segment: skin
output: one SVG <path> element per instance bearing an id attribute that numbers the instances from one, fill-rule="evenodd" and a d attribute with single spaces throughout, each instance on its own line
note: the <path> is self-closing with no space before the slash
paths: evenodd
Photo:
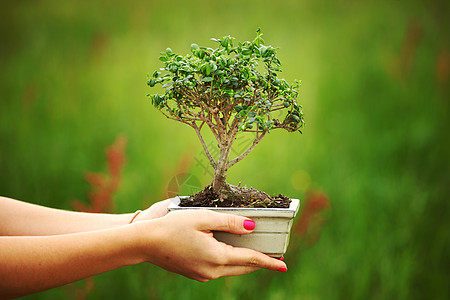
<path id="1" fill-rule="evenodd" d="M 218 230 L 241 234 L 247 234 L 251 232 L 243 227 L 244 217 L 218 213 L 206 210 L 187 211 L 166 213 L 170 200 L 161 201 L 142 212 L 129 224 L 134 214 L 111 215 L 70 212 L 38 206 L 0 196 L 0 279 L 0 299 L 9 299 L 45 290 L 118 268 L 147 262 L 198 281 L 203 282 L 225 276 L 232 276 L 244 274 L 263 268 L 274 270 L 286 267 L 285 263 L 253 250 L 233 247 L 217 241 L 213 237 L 212 230 Z"/>

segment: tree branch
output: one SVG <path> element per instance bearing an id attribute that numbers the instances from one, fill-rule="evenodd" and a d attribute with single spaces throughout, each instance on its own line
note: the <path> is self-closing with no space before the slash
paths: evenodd
<path id="1" fill-rule="evenodd" d="M 266 135 L 267 131 L 263 131 L 259 137 L 255 138 L 252 145 L 247 149 L 244 153 L 230 161 L 227 166 L 227 168 L 229 168 L 247 156 L 259 143 L 263 138 Z"/>
<path id="2" fill-rule="evenodd" d="M 191 124 L 181 118 L 177 115 L 173 113 L 169 106 L 167 104 L 165 105 L 168 109 L 170 114 L 170 116 L 165 113 L 160 109 L 160 112 L 165 116 L 170 119 L 175 120 L 188 125 L 191 126 Z"/>
<path id="3" fill-rule="evenodd" d="M 281 107 L 280 107 L 273 109 L 271 109 L 268 111 L 272 112 L 286 108 L 283 106 Z"/>
<path id="4" fill-rule="evenodd" d="M 212 112 L 208 112 L 207 116 L 203 116 L 203 118 L 202 120 L 207 124 L 217 141 L 220 142 L 220 137 L 218 128 L 217 124 L 214 124 L 212 120 L 211 113 Z"/>
<path id="5" fill-rule="evenodd" d="M 200 130 L 204 123 L 201 124 L 200 129 L 197 125 L 193 126 L 192 126 L 195 130 L 200 141 L 207 156 L 210 162 L 211 165 L 215 170 L 217 165 L 212 156 L 201 134 Z"/>
<path id="6" fill-rule="evenodd" d="M 190 100 L 201 109 L 197 114 L 188 108 L 184 101 L 180 101 L 183 108 L 187 111 L 193 116 L 197 117 L 202 121 L 206 123 L 211 130 L 217 141 L 219 142 L 220 139 L 219 134 L 219 124 L 214 124 L 212 121 L 211 115 L 214 115 L 210 106 L 206 105 L 202 100 L 197 98 L 192 92 L 191 90 L 187 89 L 183 89 L 179 92 Z M 208 115 L 205 116 L 204 111 L 208 111 Z"/>
<path id="7" fill-rule="evenodd" d="M 163 115 L 169 119 L 177 121 L 180 121 L 181 122 L 179 119 L 171 117 L 167 115 L 163 112 L 160 110 L 160 111 Z M 184 123 L 183 121 L 182 123 Z"/>

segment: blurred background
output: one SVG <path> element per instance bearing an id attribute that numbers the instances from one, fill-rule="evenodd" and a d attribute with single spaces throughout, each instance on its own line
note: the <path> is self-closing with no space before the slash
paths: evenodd
<path id="1" fill-rule="evenodd" d="M 450 177 L 449 92 L 450 53 L 449 1 L 234 1 L 113 1 L 37 1 L 1 1 L 0 17 L 0 195 L 57 208 L 89 211 L 132 212 L 172 195 L 189 193 L 211 182 L 211 172 L 193 129 L 167 119 L 152 106 L 145 94 L 159 91 L 146 87 L 146 75 L 161 67 L 158 53 L 168 47 L 184 56 L 194 42 L 202 46 L 216 46 L 209 38 L 231 35 L 238 41 L 254 39 L 256 28 L 261 27 L 267 44 L 279 47 L 284 79 L 302 79 L 302 89 L 298 102 L 303 105 L 306 123 L 303 135 L 272 131 L 249 156 L 230 170 L 228 180 L 231 184 L 243 183 L 273 194 L 280 193 L 303 200 L 303 208 L 295 223 L 286 260 L 289 270 L 282 274 L 262 270 L 245 276 L 219 279 L 205 284 L 198 283 L 147 264 L 120 269 L 56 289 L 30 296 L 25 299 L 352 299 L 450 299 L 449 216 Z M 246 138 L 242 136 L 238 147 L 246 144 Z"/>

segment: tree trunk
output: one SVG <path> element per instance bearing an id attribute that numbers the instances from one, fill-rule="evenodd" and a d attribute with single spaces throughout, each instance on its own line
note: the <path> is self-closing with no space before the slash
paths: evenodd
<path id="1" fill-rule="evenodd" d="M 222 188 L 226 185 L 226 181 L 228 166 L 228 161 L 231 147 L 221 146 L 220 145 L 220 150 L 218 159 L 216 164 L 214 180 L 213 181 L 213 190 L 217 193 L 219 193 Z"/>

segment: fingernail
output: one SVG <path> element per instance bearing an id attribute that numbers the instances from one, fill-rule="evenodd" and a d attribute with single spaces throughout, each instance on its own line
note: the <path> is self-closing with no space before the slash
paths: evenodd
<path id="1" fill-rule="evenodd" d="M 255 227 L 255 222 L 251 220 L 244 220 L 243 225 L 246 230 L 253 230 Z"/>
<path id="2" fill-rule="evenodd" d="M 280 268 L 276 271 L 285 272 L 287 271 L 287 267 L 282 267 Z"/>
<path id="3" fill-rule="evenodd" d="M 284 260 L 284 256 L 280 256 L 282 257 L 278 260 L 283 261 Z"/>

